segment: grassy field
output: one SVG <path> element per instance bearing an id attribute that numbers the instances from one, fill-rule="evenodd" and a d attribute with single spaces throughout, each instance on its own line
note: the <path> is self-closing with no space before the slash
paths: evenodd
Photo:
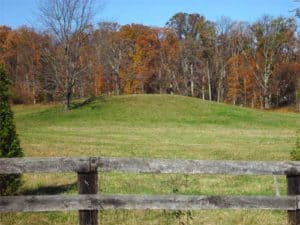
<path id="1" fill-rule="evenodd" d="M 63 112 L 62 107 L 57 105 L 15 106 L 14 110 L 18 133 L 26 156 L 103 156 L 181 159 L 245 160 L 290 160 L 290 152 L 295 146 L 295 130 L 300 127 L 300 115 L 292 113 L 269 112 L 248 109 L 203 101 L 193 98 L 165 95 L 132 95 L 127 96 L 100 98 L 88 104 L 78 104 L 71 112 Z M 147 194 L 245 195 L 275 195 L 273 176 L 206 176 L 146 174 L 104 173 L 99 175 L 100 183 L 99 189 L 100 193 Z M 111 211 L 107 210 L 101 213 L 102 224 L 146 225 L 173 224 L 183 225 L 192 224 L 219 225 L 256 225 L 260 224 L 279 225 L 286 224 L 286 213 L 281 211 L 236 210 L 204 211 L 192 211 L 190 217 L 186 212 L 150 211 L 129 211 L 125 210 Z M 21 194 L 70 194 L 76 192 L 76 174 L 25 174 L 24 179 L 24 184 L 20 191 Z M 59 224 L 64 225 L 77 223 L 77 212 L 52 212 L 50 213 L 12 213 L 0 215 L 0 225 L 21 224 Z M 286 195 L 286 186 L 284 177 L 278 177 L 281 195 Z"/>

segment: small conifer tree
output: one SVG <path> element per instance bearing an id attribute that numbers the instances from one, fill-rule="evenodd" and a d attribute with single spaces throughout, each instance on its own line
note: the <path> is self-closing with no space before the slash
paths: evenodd
<path id="1" fill-rule="evenodd" d="M 17 136 L 16 131 L 15 125 L 13 119 L 13 114 L 9 104 L 9 97 L 10 99 L 9 90 L 9 85 L 10 83 L 6 72 L 4 66 L 0 64 L 0 157 L 19 157 L 23 156 L 22 149 L 21 149 L 19 140 Z M 15 193 L 21 184 L 21 175 L 15 174 L 8 175 L 0 174 L 0 195 L 9 195 Z"/>

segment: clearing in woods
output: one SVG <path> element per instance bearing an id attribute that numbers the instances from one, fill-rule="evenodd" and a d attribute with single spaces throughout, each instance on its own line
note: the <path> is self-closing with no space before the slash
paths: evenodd
<path id="1" fill-rule="evenodd" d="M 194 98 L 166 95 L 132 95 L 124 96 L 99 98 L 88 104 L 78 104 L 69 112 L 63 112 L 62 107 L 57 105 L 14 106 L 16 123 L 22 146 L 26 156 L 99 156 L 186 159 L 229 160 L 290 160 L 290 151 L 295 147 L 295 130 L 300 127 L 300 114 L 290 113 L 278 113 L 255 110 L 204 101 Z M 229 176 L 145 174 L 105 173 L 99 175 L 99 192 L 106 194 L 152 194 L 217 195 L 275 195 L 273 176 Z M 129 210 L 120 210 L 114 211 L 106 210 L 100 213 L 101 224 L 110 225 L 116 224 L 129 225 L 146 224 L 144 225 L 179 224 L 233 225 L 237 224 L 250 225 L 282 225 L 287 223 L 286 211 L 234 210 L 204 211 L 181 212 Z M 71 194 L 76 192 L 76 174 L 25 174 L 24 179 L 24 184 L 20 192 L 24 194 Z M 0 225 L 23 224 L 53 224 L 66 225 L 77 223 L 77 212 L 53 212 L 49 213 L 8 213 L 0 215 Z M 280 195 L 286 195 L 285 177 L 278 177 Z"/>

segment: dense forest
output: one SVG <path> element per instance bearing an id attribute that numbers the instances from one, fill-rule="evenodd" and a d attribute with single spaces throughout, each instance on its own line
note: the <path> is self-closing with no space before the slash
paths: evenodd
<path id="1" fill-rule="evenodd" d="M 264 16 L 252 23 L 233 21 L 228 18 L 222 18 L 217 21 L 209 21 L 204 16 L 197 14 L 180 13 L 176 14 L 166 22 L 165 27 L 151 27 L 138 24 L 122 25 L 112 22 L 102 22 L 96 25 L 84 26 L 67 36 L 61 36 L 45 31 L 39 31 L 25 26 L 15 29 L 0 25 L 0 63 L 4 63 L 12 81 L 12 91 L 14 103 L 33 103 L 65 100 L 68 108 L 73 97 L 78 98 L 103 95 L 117 95 L 139 93 L 165 93 L 192 96 L 207 100 L 265 109 L 296 104 L 296 89 L 300 82 L 300 57 L 299 40 L 297 33 L 296 20 L 291 18 Z"/>

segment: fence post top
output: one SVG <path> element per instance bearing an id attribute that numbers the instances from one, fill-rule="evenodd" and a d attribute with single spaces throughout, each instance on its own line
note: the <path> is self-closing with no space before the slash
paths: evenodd
<path id="1" fill-rule="evenodd" d="M 97 172 L 98 166 L 98 158 L 96 157 L 89 157 L 89 169 L 90 171 L 88 172 Z"/>

